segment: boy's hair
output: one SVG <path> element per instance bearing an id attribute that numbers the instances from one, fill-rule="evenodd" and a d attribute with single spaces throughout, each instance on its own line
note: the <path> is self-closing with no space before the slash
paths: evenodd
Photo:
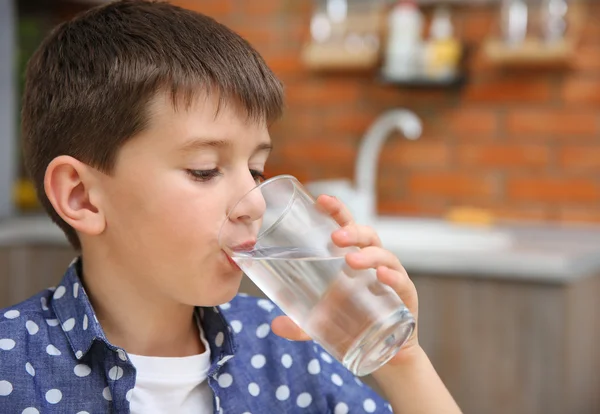
<path id="1" fill-rule="evenodd" d="M 50 216 L 66 234 L 74 248 L 82 248 L 76 233 L 54 210 L 44 191 L 44 174 L 51 160 L 60 155 L 69 155 L 107 174 L 113 170 L 118 151 L 125 142 L 146 128 L 149 120 L 148 104 L 159 93 L 169 93 L 174 106 L 181 102 L 187 105 L 200 94 L 215 94 L 221 104 L 235 103 L 249 119 L 256 122 L 271 122 L 280 116 L 283 108 L 283 89 L 281 83 L 250 44 L 232 31 L 209 17 L 165 3 L 139 0 L 122 0 L 90 10 L 56 27 L 44 41 L 28 63 L 22 111 L 22 130 L 25 164 L 35 185 L 41 203 Z"/>

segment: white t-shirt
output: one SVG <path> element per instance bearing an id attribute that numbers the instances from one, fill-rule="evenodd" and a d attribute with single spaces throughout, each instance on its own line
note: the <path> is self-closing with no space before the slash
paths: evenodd
<path id="1" fill-rule="evenodd" d="M 130 410 L 132 414 L 175 413 L 180 414 L 195 413 L 193 414 L 213 413 L 213 393 L 206 378 L 210 368 L 210 348 L 201 329 L 201 340 L 206 348 L 204 353 L 187 357 L 151 357 L 128 354 L 132 363 L 136 368 L 137 373 L 135 386 L 130 401 Z"/>

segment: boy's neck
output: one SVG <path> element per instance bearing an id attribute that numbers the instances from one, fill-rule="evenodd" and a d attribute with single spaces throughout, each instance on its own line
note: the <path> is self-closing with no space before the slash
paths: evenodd
<path id="1" fill-rule="evenodd" d="M 200 354 L 205 351 L 194 315 L 194 307 L 170 301 L 158 292 L 154 291 L 146 284 L 134 283 L 135 277 L 125 268 L 104 258 L 95 261 L 94 255 L 86 255 L 82 265 L 83 269 L 82 280 L 97 317 L 109 341 L 116 346 L 121 347 L 131 354 L 162 357 L 182 357 Z"/>

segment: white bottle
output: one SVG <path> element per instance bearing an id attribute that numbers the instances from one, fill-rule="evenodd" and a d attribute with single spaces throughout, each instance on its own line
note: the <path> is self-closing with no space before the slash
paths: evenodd
<path id="1" fill-rule="evenodd" d="M 385 62 L 383 70 L 384 74 L 387 78 L 398 80 L 409 80 L 420 75 L 422 56 L 422 45 L 423 17 L 414 0 L 401 0 L 393 9 L 390 14 L 388 22 L 389 28 L 389 32 L 386 50 Z"/>

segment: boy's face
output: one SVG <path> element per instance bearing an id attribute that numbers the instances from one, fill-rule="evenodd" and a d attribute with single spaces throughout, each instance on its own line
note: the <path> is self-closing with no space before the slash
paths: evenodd
<path id="1" fill-rule="evenodd" d="M 118 259 L 129 281 L 143 291 L 189 305 L 210 306 L 226 302 L 236 294 L 243 273 L 227 258 L 218 243 L 218 231 L 237 201 L 260 181 L 269 153 L 270 139 L 266 124 L 247 120 L 233 105 L 223 105 L 216 116 L 216 98 L 199 99 L 189 108 L 174 109 L 169 98 L 162 95 L 151 104 L 150 121 L 146 130 L 125 144 L 119 153 L 114 174 L 101 178 L 106 229 L 101 236 L 109 254 Z M 236 208 L 236 215 L 247 214 Z"/>

